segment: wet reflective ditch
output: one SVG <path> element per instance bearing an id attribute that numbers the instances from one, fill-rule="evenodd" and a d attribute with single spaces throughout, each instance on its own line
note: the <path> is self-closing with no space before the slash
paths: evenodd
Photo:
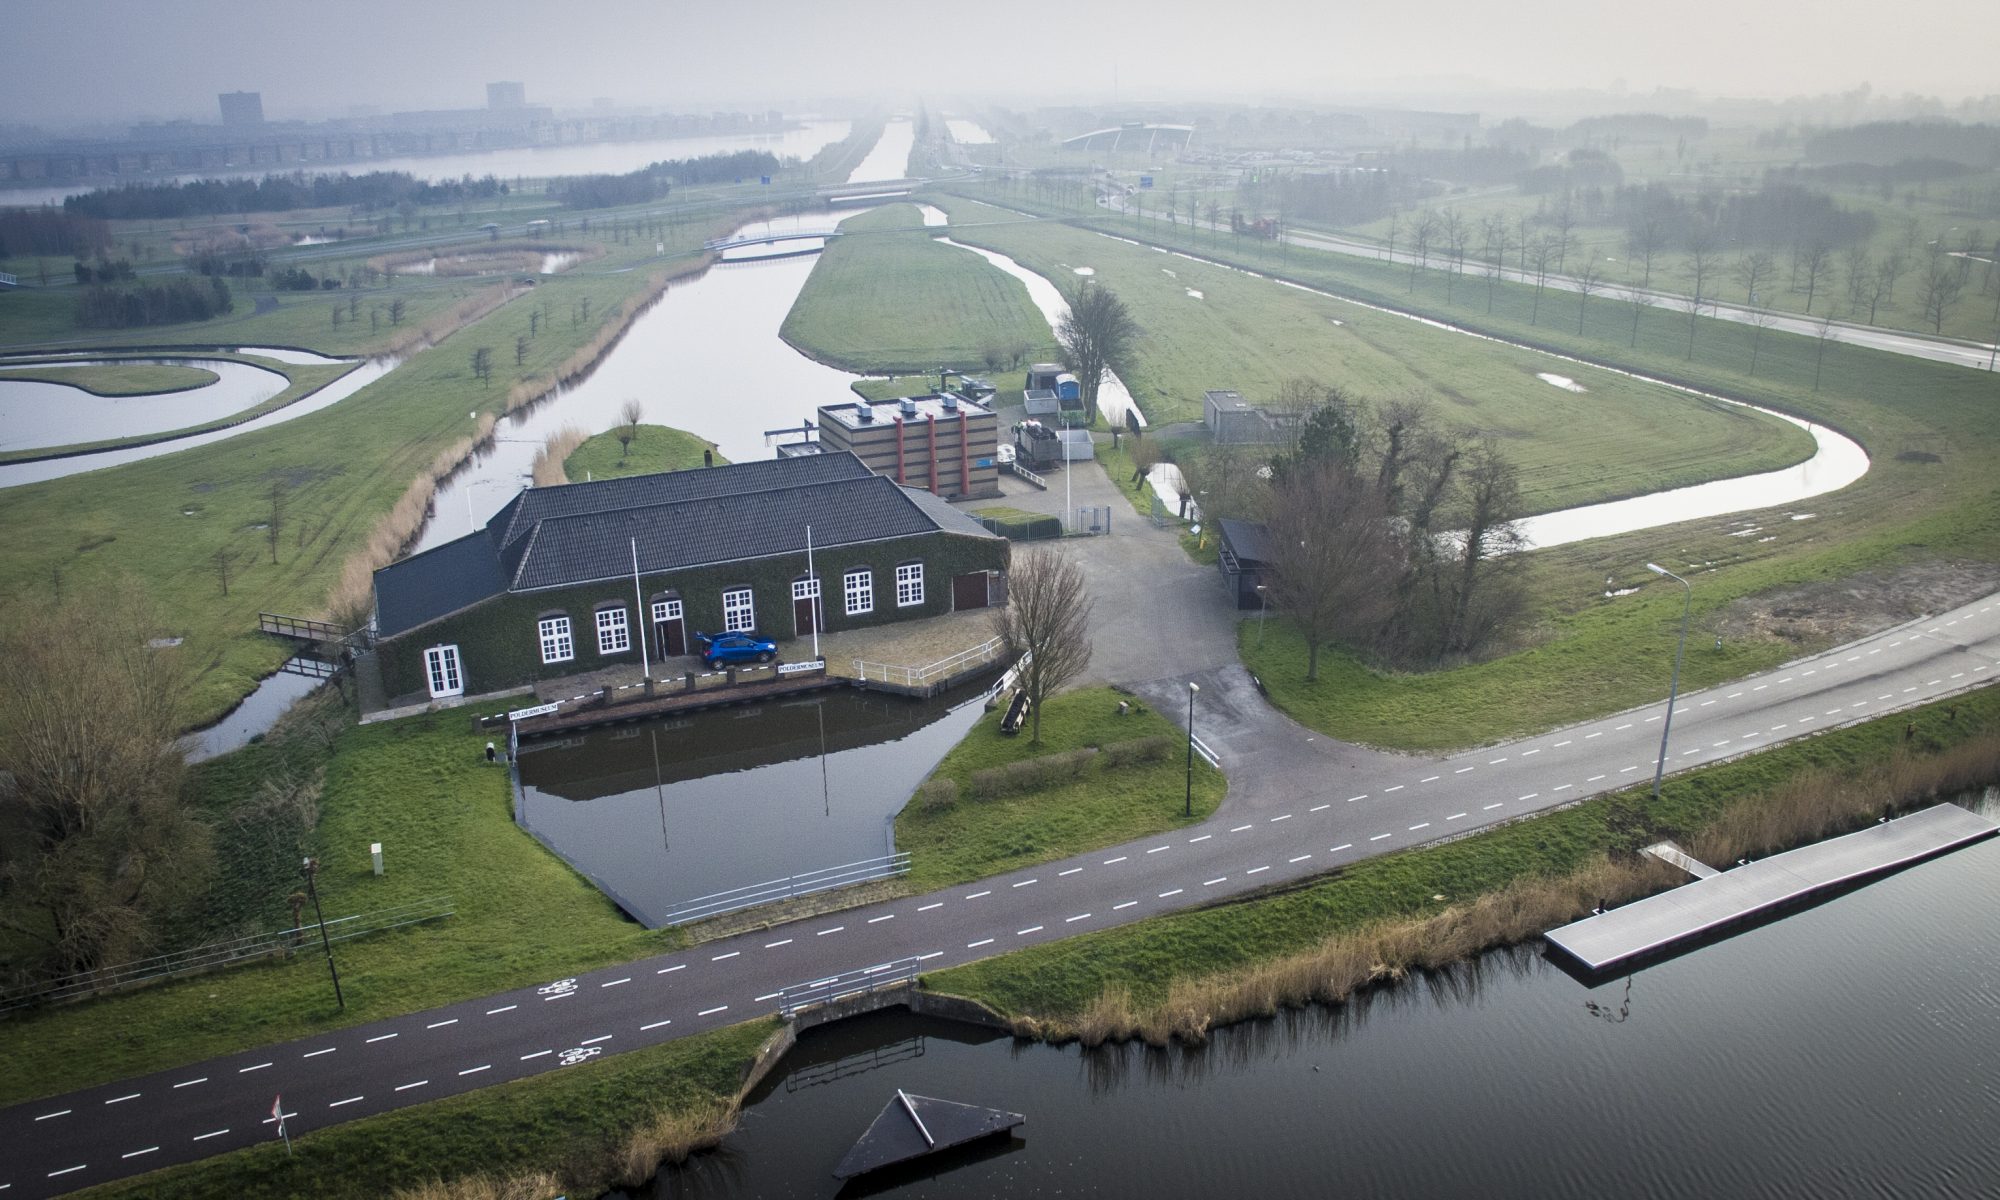
<path id="1" fill-rule="evenodd" d="M 208 422 L 256 407 L 281 392 L 290 383 L 286 376 L 270 369 L 227 359 L 163 355 L 142 357 L 49 359 L 0 362 L 7 369 L 31 370 L 36 367 L 145 366 L 177 366 L 212 372 L 217 378 L 205 384 L 179 391 L 102 396 L 69 384 L 0 378 L 0 450 L 13 451 L 48 448 L 168 432 Z"/>
<path id="2" fill-rule="evenodd" d="M 2000 929 L 1963 917 L 2000 901 L 2000 843 L 1985 842 L 1625 979 L 1588 990 L 1527 949 L 1490 953 L 1462 967 L 1364 993 L 1346 1005 L 1303 1009 L 1214 1031 L 1205 1047 L 1050 1046 L 895 1010 L 810 1030 L 749 1098 L 741 1125 L 719 1147 L 621 1197 L 1046 1196 L 1692 1197 L 1981 1196 L 2000 1188 L 2000 1150 L 1990 1136 L 1993 1065 L 2000 1055 Z M 1020 1138 L 988 1141 L 841 1187 L 829 1172 L 896 1089 L 1024 1113 Z"/>
<path id="3" fill-rule="evenodd" d="M 892 822 L 913 790 L 979 718 L 984 691 L 977 682 L 928 701 L 841 687 L 797 698 L 612 726 L 520 745 L 517 819 L 642 923 L 657 927 L 694 902 L 718 893 L 888 855 L 894 850 Z"/>

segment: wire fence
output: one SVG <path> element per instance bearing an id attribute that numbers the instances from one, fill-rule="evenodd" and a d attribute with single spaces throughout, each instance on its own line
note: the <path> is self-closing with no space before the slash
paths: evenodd
<path id="1" fill-rule="evenodd" d="M 265 958 L 282 957 L 319 943 L 319 929 L 316 923 L 278 932 L 250 935 L 52 980 L 39 981 L 0 992 L 0 1013 L 83 998 L 93 995 Z M 447 895 L 429 897 L 390 907 L 326 921 L 325 930 L 328 941 L 342 941 L 454 915 L 452 899 Z"/>
<path id="2" fill-rule="evenodd" d="M 906 851 L 877 858 L 811 871 L 728 890 L 693 899 L 665 915 L 663 924 L 675 925 L 851 885 L 907 875 L 911 856 Z"/>

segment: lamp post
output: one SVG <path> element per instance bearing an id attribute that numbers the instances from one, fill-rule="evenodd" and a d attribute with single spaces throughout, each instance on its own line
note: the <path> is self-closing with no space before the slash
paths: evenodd
<path id="1" fill-rule="evenodd" d="M 1268 597 L 1267 586 L 1260 583 L 1255 586 L 1260 600 L 1260 615 L 1257 644 L 1261 648 L 1268 608 Z"/>
<path id="2" fill-rule="evenodd" d="M 1678 682 L 1691 607 L 1691 583 L 1656 563 L 1647 562 L 1647 568 L 1657 574 L 1678 581 L 1685 589 L 1683 617 L 1677 645 L 1668 705 L 1663 722 L 1662 738 L 1653 785 L 1653 800 L 1656 806 L 1660 799 L 1662 778 L 1672 717 L 1677 697 Z"/>
<path id="3" fill-rule="evenodd" d="M 308 885 L 308 892 L 313 904 L 324 950 L 336 995 L 337 1005 L 344 1010 L 344 999 L 325 927 L 324 917 L 316 891 L 315 878 L 319 865 L 316 859 L 307 856 L 303 861 L 303 869 Z"/>
<path id="4" fill-rule="evenodd" d="M 1192 814 L 1191 800 L 1192 786 L 1192 765 L 1194 750 L 1193 722 L 1196 696 L 1199 690 L 1198 684 L 1190 680 L 1189 685 L 1189 704 L 1187 728 L 1187 749 L 1186 788 L 1184 810 L 1184 816 L 1191 818 Z"/>

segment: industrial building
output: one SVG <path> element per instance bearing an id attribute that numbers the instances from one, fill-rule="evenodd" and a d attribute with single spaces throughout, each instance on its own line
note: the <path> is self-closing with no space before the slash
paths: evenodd
<path id="1" fill-rule="evenodd" d="M 947 392 L 878 403 L 862 401 L 819 408 L 819 443 L 824 453 L 851 452 L 873 471 L 905 486 L 923 489 L 947 499 L 999 496 L 997 460 L 998 426 L 994 410 L 955 393 Z"/>

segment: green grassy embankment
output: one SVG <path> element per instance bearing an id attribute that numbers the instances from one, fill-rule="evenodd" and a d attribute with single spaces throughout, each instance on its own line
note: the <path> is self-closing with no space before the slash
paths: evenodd
<path id="1" fill-rule="evenodd" d="M 45 365 L 0 370 L 0 381 L 44 382 L 71 386 L 98 396 L 124 396 L 162 394 L 192 390 L 214 383 L 218 377 L 214 372 L 199 368 L 174 365 L 131 363 L 81 366 Z"/>
<path id="2" fill-rule="evenodd" d="M 259 611 L 312 614 L 322 611 L 349 561 L 368 546 L 384 520 L 440 459 L 482 428 L 468 412 L 491 416 L 533 396 L 607 344 L 622 323 L 710 231 L 706 226 L 676 226 L 670 248 L 684 257 L 662 263 L 647 244 L 607 242 L 597 271 L 555 275 L 434 345 L 413 351 L 400 366 L 339 404 L 276 427 L 104 471 L 13 488 L 0 493 L 0 516 L 25 535 L 0 546 L 0 612 L 125 575 L 142 582 L 200 667 L 190 717 L 198 722 L 221 713 L 283 659 L 286 647 L 251 635 Z M 251 335 L 211 323 L 151 334 L 203 339 Z M 471 354 L 482 345 L 492 352 L 492 379 L 482 382 L 470 371 Z M 274 485 L 281 493 L 283 510 L 274 555 L 268 530 Z M 459 305 L 490 294 L 456 284 Z M 272 341 L 309 340 L 268 330 L 256 336 Z M 524 360 L 515 364 L 516 337 L 528 338 Z M 413 311 L 404 329 L 428 319 Z"/>
<path id="3" fill-rule="evenodd" d="M 730 1109 L 745 1068 L 775 1026 L 769 1020 L 751 1022 L 452 1098 L 293 1137 L 290 1151 L 278 1141 L 91 1190 L 91 1196 L 180 1200 L 221 1196 L 280 1199 L 301 1196 L 374 1200 L 443 1179 L 542 1177 L 549 1188 L 587 1196 L 631 1180 L 624 1163 L 654 1121 L 695 1124 Z"/>
<path id="4" fill-rule="evenodd" d="M 619 441 L 616 429 L 590 438 L 564 458 L 564 469 L 571 483 L 702 467 L 704 451 L 713 451 L 713 444 L 685 431 L 664 426 L 642 424 L 628 451 Z M 712 465 L 726 465 L 727 459 L 715 453 Z"/>
<path id="5" fill-rule="evenodd" d="M 1986 466 L 2000 446 L 2000 428 L 1991 421 L 1997 379 L 1985 373 L 1776 332 L 1766 333 L 1754 377 L 1749 372 L 1751 329 L 1703 318 L 1694 359 L 1685 358 L 1686 314 L 1642 311 L 1637 349 L 1628 346 L 1632 306 L 1594 298 L 1584 336 L 1574 335 L 1574 296 L 1568 325 L 1532 325 L 1532 288 L 1500 283 L 1488 316 L 1484 281 L 1461 282 L 1449 304 L 1438 271 L 1419 275 L 1412 294 L 1407 267 L 1220 237 L 1106 220 L 1108 230 L 1240 260 L 1243 266 L 1476 328 L 1762 403 L 1838 428 L 1862 443 L 1872 456 L 1869 474 L 1844 490 L 1787 508 L 1643 531 L 1536 551 L 1525 562 L 1530 608 L 1509 654 L 1484 662 L 1421 673 L 1387 672 L 1340 652 L 1322 653 L 1320 683 L 1304 684 L 1300 648 L 1273 615 L 1262 650 L 1246 647 L 1245 660 L 1267 681 L 1274 701 L 1303 722 L 1338 736 L 1415 750 L 1476 744 L 1657 699 L 1668 672 L 1680 607 L 1679 587 L 1650 575 L 1643 564 L 1659 560 L 1694 580 L 1694 630 L 1683 686 L 1699 687 L 1765 668 L 1829 644 L 1825 635 L 1732 634 L 1719 653 L 1701 646 L 1732 613 L 1756 609 L 1762 598 L 1793 587 L 1825 587 L 1864 572 L 1886 573 L 1938 563 L 2000 563 L 2000 486 Z M 962 201 L 951 202 L 956 219 L 1021 221 L 1016 215 Z M 1592 375 L 1574 364 L 1549 360 L 1546 369 L 1590 383 Z M 1618 587 L 1641 586 L 1638 595 L 1605 598 L 1607 577 Z M 1273 281 L 1249 279 L 1272 293 L 1296 294 Z M 981 240 L 987 230 L 958 229 L 961 240 Z M 1369 316 L 1345 304 L 1337 312 Z"/>
<path id="6" fill-rule="evenodd" d="M 450 896 L 455 916 L 340 944 L 336 948 L 347 1008 L 335 1009 L 324 961 L 307 952 L 286 961 L 249 965 L 10 1019 L 0 1050 L 0 1104 L 413 1011 L 671 949 L 683 941 L 678 931 L 647 931 L 624 916 L 602 893 L 514 824 L 506 769 L 485 763 L 483 750 L 492 735 L 473 728 L 462 713 L 442 713 L 353 727 L 351 712 L 329 706 L 292 730 L 195 769 L 190 793 L 217 828 L 217 866 L 210 891 L 178 925 L 182 944 L 289 925 L 288 895 L 302 886 L 291 847 L 271 848 L 249 801 L 262 779 L 326 770 L 317 826 L 305 840 L 322 865 L 317 888 L 329 919 L 437 896 Z M 373 876 L 368 846 L 383 844 L 386 874 Z"/>
<path id="7" fill-rule="evenodd" d="M 1017 351 L 1039 358 L 1054 352 L 1048 327 L 1020 282 L 963 250 L 934 242 L 914 204 L 892 204 L 842 221 L 842 237 L 833 241 L 821 255 L 780 330 L 783 339 L 811 357 L 846 370 L 871 373 L 920 372 L 944 365 L 975 369 L 995 356 L 1013 357 Z"/>
<path id="8" fill-rule="evenodd" d="M 1662 835 L 1686 842 L 1732 805 L 1772 791 L 1803 771 L 1820 768 L 1853 775 L 1892 768 L 1904 751 L 1930 755 L 2000 733 L 2000 688 L 1988 688 L 1953 701 L 1812 737 L 1763 753 L 1671 778 L 1648 821 L 1646 788 L 1637 788 L 1447 843 L 1366 860 L 1325 879 L 1277 895 L 1150 919 L 1131 926 L 1070 938 L 928 975 L 924 984 L 936 991 L 976 997 L 1008 1015 L 1064 1027 L 1111 992 L 1140 1012 L 1162 1004 L 1176 984 L 1249 971 L 1283 957 L 1308 953 L 1328 939 L 1392 920 L 1434 917 L 1515 883 L 1558 877 L 1602 863 L 1607 846 L 1629 851 Z M 1904 743 L 1905 724 L 1916 721 L 1917 740 Z"/>
<path id="9" fill-rule="evenodd" d="M 1197 757 L 1194 764 L 1192 820 L 1183 816 L 1187 786 L 1183 729 L 1134 699 L 1129 716 L 1116 713 L 1122 696 L 1108 688 L 1089 688 L 1056 696 L 1043 709 L 1041 743 L 1029 742 L 1029 729 L 1011 738 L 999 732 L 1002 710 L 987 712 L 938 766 L 930 780 L 952 780 L 958 797 L 944 807 L 929 807 L 923 787 L 895 820 L 895 846 L 912 854 L 911 889 L 925 891 L 1059 858 L 1204 820 L 1220 804 L 1227 787 L 1222 775 Z M 1162 741 L 1143 762 L 1110 762 L 1120 752 L 1101 750 L 1069 778 L 1018 795 L 979 796 L 974 774 L 1026 761 L 1147 739 Z"/>
<path id="10" fill-rule="evenodd" d="M 1686 396 L 1611 373 L 1552 361 L 1543 354 L 1465 337 L 1225 269 L 1052 222 L 981 224 L 1011 217 L 993 208 L 946 199 L 955 240 L 994 249 L 1063 285 L 1083 266 L 1125 302 L 1141 330 L 1125 380 L 1153 424 L 1200 419 L 1203 390 L 1233 387 L 1254 403 L 1273 404 L 1286 380 L 1305 377 L 1336 385 L 1376 407 L 1415 397 L 1429 401 L 1438 420 L 1489 437 L 1519 470 L 1524 510 L 1541 512 L 1789 465 L 1812 455 L 1812 439 L 1793 425 L 1740 408 Z M 1542 373 L 1574 377 L 1587 391 L 1571 392 L 1537 377 Z"/>

